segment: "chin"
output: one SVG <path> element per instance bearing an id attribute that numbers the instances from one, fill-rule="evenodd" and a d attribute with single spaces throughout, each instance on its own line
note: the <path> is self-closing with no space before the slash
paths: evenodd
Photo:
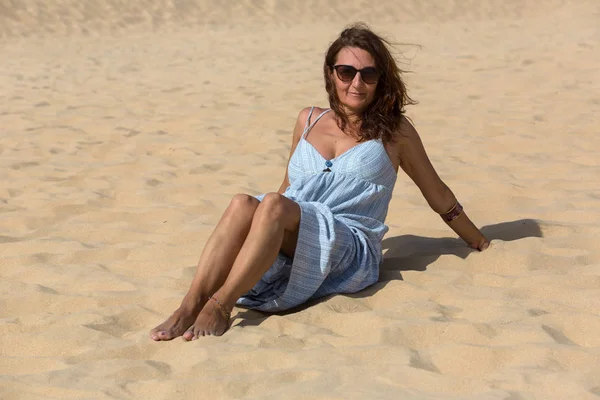
<path id="1" fill-rule="evenodd" d="M 343 104 L 346 109 L 354 113 L 358 113 L 365 109 L 368 105 L 368 103 L 364 101 L 350 101 Z"/>

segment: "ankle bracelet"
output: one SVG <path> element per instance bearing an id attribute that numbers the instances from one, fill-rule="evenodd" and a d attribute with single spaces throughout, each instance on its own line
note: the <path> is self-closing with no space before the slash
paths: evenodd
<path id="1" fill-rule="evenodd" d="M 210 296 L 209 299 L 213 300 L 216 304 L 220 311 L 229 319 L 231 318 L 231 311 L 228 310 L 218 299 L 213 296 Z"/>

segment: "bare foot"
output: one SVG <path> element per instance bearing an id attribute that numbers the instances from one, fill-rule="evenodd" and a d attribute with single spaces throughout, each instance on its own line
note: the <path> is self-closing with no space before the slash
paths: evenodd
<path id="1" fill-rule="evenodd" d="M 150 331 L 150 339 L 157 341 L 164 341 L 171 340 L 182 335 L 194 322 L 198 316 L 200 307 L 187 307 L 181 306 L 164 322 Z"/>
<path id="2" fill-rule="evenodd" d="M 198 316 L 193 326 L 190 327 L 183 335 L 183 339 L 188 341 L 197 339 L 201 336 L 205 336 L 209 335 L 220 336 L 224 334 L 229 329 L 230 323 L 230 311 L 221 306 L 215 301 L 212 299 L 207 302 Z"/>

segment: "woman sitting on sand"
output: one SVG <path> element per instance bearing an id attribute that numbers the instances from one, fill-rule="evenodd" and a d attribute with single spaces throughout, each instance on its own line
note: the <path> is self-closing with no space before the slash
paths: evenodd
<path id="1" fill-rule="evenodd" d="M 278 192 L 256 197 L 243 194 L 234 196 L 204 248 L 190 289 L 173 315 L 149 333 L 153 340 L 169 340 L 179 336 L 189 341 L 205 335 L 222 335 L 230 327 L 230 314 L 235 304 L 267 312 L 285 310 L 326 295 L 357 292 L 377 282 L 382 255 L 382 239 L 388 228 L 384 223 L 399 167 L 415 182 L 429 204 L 468 245 L 481 251 L 488 247 L 489 242 L 471 222 L 451 191 L 439 177 L 430 162 L 418 134 L 404 115 L 404 106 L 411 103 L 396 64 L 384 40 L 364 26 L 357 25 L 343 31 L 338 39 L 329 47 L 324 64 L 325 85 L 331 109 L 313 107 L 300 110 L 295 126 L 289 161 L 283 182 Z"/>

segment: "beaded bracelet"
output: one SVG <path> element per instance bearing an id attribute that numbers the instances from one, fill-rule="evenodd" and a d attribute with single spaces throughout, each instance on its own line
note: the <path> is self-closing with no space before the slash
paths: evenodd
<path id="1" fill-rule="evenodd" d="M 462 205 L 457 201 L 451 209 L 445 213 L 441 214 L 441 216 L 446 222 L 450 222 L 454 220 L 459 217 L 462 213 L 463 209 Z"/>
<path id="2" fill-rule="evenodd" d="M 226 317 L 229 319 L 230 319 L 231 315 L 231 311 L 228 311 L 226 307 L 217 299 L 213 296 L 210 296 L 209 299 L 213 300 L 216 304 L 219 309 L 224 315 Z"/>

